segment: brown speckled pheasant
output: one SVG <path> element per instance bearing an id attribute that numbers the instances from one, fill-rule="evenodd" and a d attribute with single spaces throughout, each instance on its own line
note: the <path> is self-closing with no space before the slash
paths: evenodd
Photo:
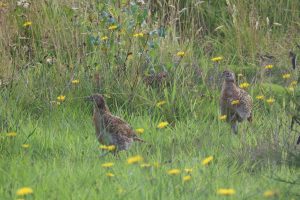
<path id="1" fill-rule="evenodd" d="M 238 130 L 237 122 L 241 122 L 247 119 L 250 123 L 252 120 L 252 99 L 250 95 L 244 90 L 240 88 L 236 85 L 234 73 L 229 71 L 224 71 L 222 75 L 224 79 L 224 81 L 222 87 L 221 97 L 220 100 L 221 114 L 227 116 L 227 120 L 231 125 L 232 131 L 237 134 Z"/>
<path id="2" fill-rule="evenodd" d="M 94 104 L 93 119 L 97 138 L 100 143 L 106 145 L 115 145 L 116 151 L 127 150 L 131 145 L 133 141 L 138 141 L 143 142 L 143 140 L 137 137 L 135 132 L 127 122 L 116 116 L 112 115 L 108 108 L 102 95 L 98 94 L 94 94 L 94 95 L 87 97 L 87 100 L 92 101 Z"/>
<path id="3" fill-rule="evenodd" d="M 157 73 L 153 73 L 149 75 L 144 77 L 144 82 L 145 82 L 147 86 L 158 87 L 162 86 L 167 80 L 166 80 L 168 76 L 168 73 L 165 71 L 164 71 Z"/>

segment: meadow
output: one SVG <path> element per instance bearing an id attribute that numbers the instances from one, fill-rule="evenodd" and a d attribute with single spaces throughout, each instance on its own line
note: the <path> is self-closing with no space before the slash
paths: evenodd
<path id="1" fill-rule="evenodd" d="M 300 2 L 296 0 L 263 1 L 223 0 L 218 1 L 178 0 L 131 1 L 127 0 L 63 0 L 1 0 L 0 6 L 0 199 L 209 199 L 300 199 L 300 145 L 295 145 L 300 132 L 300 111 L 299 66 L 292 63 L 293 56 L 300 54 Z M 111 154 L 100 157 L 106 151 L 97 141 L 92 121 L 92 104 L 82 98 L 94 93 L 102 93 L 112 113 L 127 120 L 146 143 L 136 143 L 127 151 L 120 152 L 118 156 Z M 253 123 L 245 122 L 239 125 L 239 132 L 236 136 L 220 115 L 219 100 L 222 80 L 220 75 L 226 68 L 235 72 L 238 85 L 248 91 L 254 102 Z"/>

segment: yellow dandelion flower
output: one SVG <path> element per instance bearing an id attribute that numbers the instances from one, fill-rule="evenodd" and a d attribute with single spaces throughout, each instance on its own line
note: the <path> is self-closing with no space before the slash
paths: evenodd
<path id="1" fill-rule="evenodd" d="M 178 51 L 176 55 L 180 57 L 182 57 L 186 54 L 185 53 L 184 51 L 179 51 L 179 53 Z"/>
<path id="2" fill-rule="evenodd" d="M 61 95 L 57 97 L 57 99 L 60 103 L 61 102 L 65 101 L 66 96 L 62 95 Z"/>
<path id="3" fill-rule="evenodd" d="M 116 146 L 114 145 L 100 145 L 99 148 L 103 150 L 114 151 L 116 148 Z"/>
<path id="4" fill-rule="evenodd" d="M 109 168 L 115 165 L 114 164 L 113 162 L 106 162 L 108 163 L 103 163 L 101 166 L 105 168 Z"/>
<path id="5" fill-rule="evenodd" d="M 30 145 L 28 144 L 22 144 L 21 146 L 24 148 L 29 148 Z"/>
<path id="6" fill-rule="evenodd" d="M 288 91 L 293 92 L 294 92 L 295 88 L 294 90 L 294 87 L 288 87 Z"/>
<path id="7" fill-rule="evenodd" d="M 147 168 L 151 167 L 151 164 L 147 163 L 144 163 L 139 166 L 142 168 Z"/>
<path id="8" fill-rule="evenodd" d="M 272 104 L 276 101 L 275 100 L 274 98 L 270 98 L 266 100 L 267 103 L 271 105 Z"/>
<path id="9" fill-rule="evenodd" d="M 118 28 L 118 26 L 116 25 L 112 25 L 108 27 L 108 30 L 114 30 Z"/>
<path id="10" fill-rule="evenodd" d="M 144 35 L 141 31 L 140 33 L 136 33 L 132 36 L 135 37 L 143 37 Z"/>
<path id="11" fill-rule="evenodd" d="M 8 137 L 16 137 L 17 135 L 17 133 L 15 132 L 10 132 L 5 135 Z"/>
<path id="12" fill-rule="evenodd" d="M 78 80 L 72 80 L 72 82 L 71 80 L 72 84 L 76 85 L 77 83 L 78 85 L 80 81 Z"/>
<path id="13" fill-rule="evenodd" d="M 107 148 L 107 150 L 112 151 L 113 151 L 117 148 L 116 147 L 115 145 L 109 145 Z"/>
<path id="14" fill-rule="evenodd" d="M 290 75 L 292 74 L 286 73 L 282 75 L 282 78 L 284 79 L 288 79 L 292 76 Z"/>
<path id="15" fill-rule="evenodd" d="M 263 194 L 264 197 L 268 198 L 273 197 L 278 195 L 279 194 L 275 191 L 271 190 L 266 190 Z"/>
<path id="16" fill-rule="evenodd" d="M 157 107 L 161 107 L 162 105 L 166 104 L 166 101 L 159 101 L 156 105 Z"/>
<path id="17" fill-rule="evenodd" d="M 145 130 L 142 128 L 137 128 L 139 129 L 135 129 L 136 133 L 141 134 L 143 134 Z"/>
<path id="18" fill-rule="evenodd" d="M 112 173 L 106 173 L 106 176 L 109 177 L 113 177 L 116 176 Z"/>
<path id="19" fill-rule="evenodd" d="M 143 161 L 143 158 L 141 156 L 137 155 L 138 156 L 134 156 L 127 159 L 127 163 L 129 164 L 133 164 Z"/>
<path id="20" fill-rule="evenodd" d="M 263 68 L 268 69 L 272 69 L 273 67 L 274 66 L 270 64 L 268 65 L 267 65 Z"/>
<path id="21" fill-rule="evenodd" d="M 99 148 L 105 150 L 107 150 L 107 145 L 100 145 Z"/>
<path id="22" fill-rule="evenodd" d="M 32 194 L 33 193 L 33 189 L 29 187 L 24 187 L 19 189 L 18 189 L 16 193 L 18 196 L 27 195 Z"/>
<path id="23" fill-rule="evenodd" d="M 218 62 L 224 59 L 223 58 L 222 56 L 217 56 L 219 57 L 215 57 L 211 58 L 211 61 L 216 62 Z"/>
<path id="24" fill-rule="evenodd" d="M 238 100 L 233 100 L 231 103 L 231 105 L 236 105 L 240 103 L 240 101 Z"/>
<path id="25" fill-rule="evenodd" d="M 28 27 L 32 25 L 32 22 L 30 21 L 28 21 L 24 23 L 23 26 L 24 27 Z"/>
<path id="26" fill-rule="evenodd" d="M 222 115 L 218 118 L 222 121 L 225 121 L 227 119 L 227 115 Z"/>
<path id="27" fill-rule="evenodd" d="M 189 175 L 185 176 L 183 176 L 183 182 L 185 182 L 190 181 L 192 177 Z"/>
<path id="28" fill-rule="evenodd" d="M 160 122 L 157 126 L 157 128 L 163 129 L 164 128 L 169 125 L 169 123 L 165 121 L 164 122 Z"/>
<path id="29" fill-rule="evenodd" d="M 101 37 L 102 42 L 103 41 L 108 40 L 108 37 L 106 36 L 102 36 L 104 37 Z"/>
<path id="30" fill-rule="evenodd" d="M 265 97 L 263 95 L 259 95 L 255 97 L 257 98 L 255 99 L 260 100 L 264 100 Z"/>
<path id="31" fill-rule="evenodd" d="M 251 85 L 249 83 L 245 82 L 243 84 L 242 82 L 239 86 L 240 88 L 245 89 L 249 87 Z"/>
<path id="32" fill-rule="evenodd" d="M 190 173 L 194 170 L 191 168 L 186 168 L 183 170 L 187 173 Z"/>
<path id="33" fill-rule="evenodd" d="M 217 190 L 217 194 L 222 195 L 228 196 L 233 195 L 237 192 L 233 189 L 228 189 L 222 188 Z"/>
<path id="34" fill-rule="evenodd" d="M 170 169 L 172 170 L 168 170 L 167 173 L 167 174 L 172 175 L 178 175 L 181 171 L 178 169 Z"/>
<path id="35" fill-rule="evenodd" d="M 297 81 L 292 81 L 290 84 L 291 87 L 295 87 L 297 85 Z"/>
<path id="36" fill-rule="evenodd" d="M 201 164 L 205 166 L 206 165 L 210 164 L 212 162 L 213 158 L 213 156 L 208 156 L 210 157 L 206 157 L 206 158 L 202 160 Z"/>

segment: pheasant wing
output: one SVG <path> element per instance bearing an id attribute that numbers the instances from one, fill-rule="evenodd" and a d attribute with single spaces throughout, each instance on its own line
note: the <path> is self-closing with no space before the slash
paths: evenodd
<path id="1" fill-rule="evenodd" d="M 242 121 L 243 120 L 251 118 L 252 112 L 252 99 L 250 95 L 245 91 L 241 89 L 240 88 L 239 93 L 237 98 L 239 101 L 239 103 L 237 105 L 233 106 L 233 108 L 237 114 L 238 114 Z"/>
<path id="2" fill-rule="evenodd" d="M 136 133 L 129 124 L 122 119 L 116 116 L 110 115 L 109 115 L 105 117 L 105 121 L 106 127 L 105 127 L 107 131 L 113 134 L 116 134 L 121 135 L 126 137 L 131 138 L 135 140 L 142 141 L 141 139 L 137 137 Z"/>

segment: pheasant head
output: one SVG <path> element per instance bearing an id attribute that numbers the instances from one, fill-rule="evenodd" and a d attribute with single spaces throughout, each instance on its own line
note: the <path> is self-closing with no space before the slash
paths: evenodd
<path id="1" fill-rule="evenodd" d="M 94 94 L 90 96 L 89 96 L 86 98 L 88 101 L 92 101 L 94 104 L 95 108 L 99 109 L 99 111 L 108 111 L 108 107 L 106 105 L 104 98 L 101 94 Z"/>
<path id="2" fill-rule="evenodd" d="M 226 82 L 235 82 L 235 74 L 233 72 L 226 70 L 225 70 L 222 75 L 224 78 Z"/>

